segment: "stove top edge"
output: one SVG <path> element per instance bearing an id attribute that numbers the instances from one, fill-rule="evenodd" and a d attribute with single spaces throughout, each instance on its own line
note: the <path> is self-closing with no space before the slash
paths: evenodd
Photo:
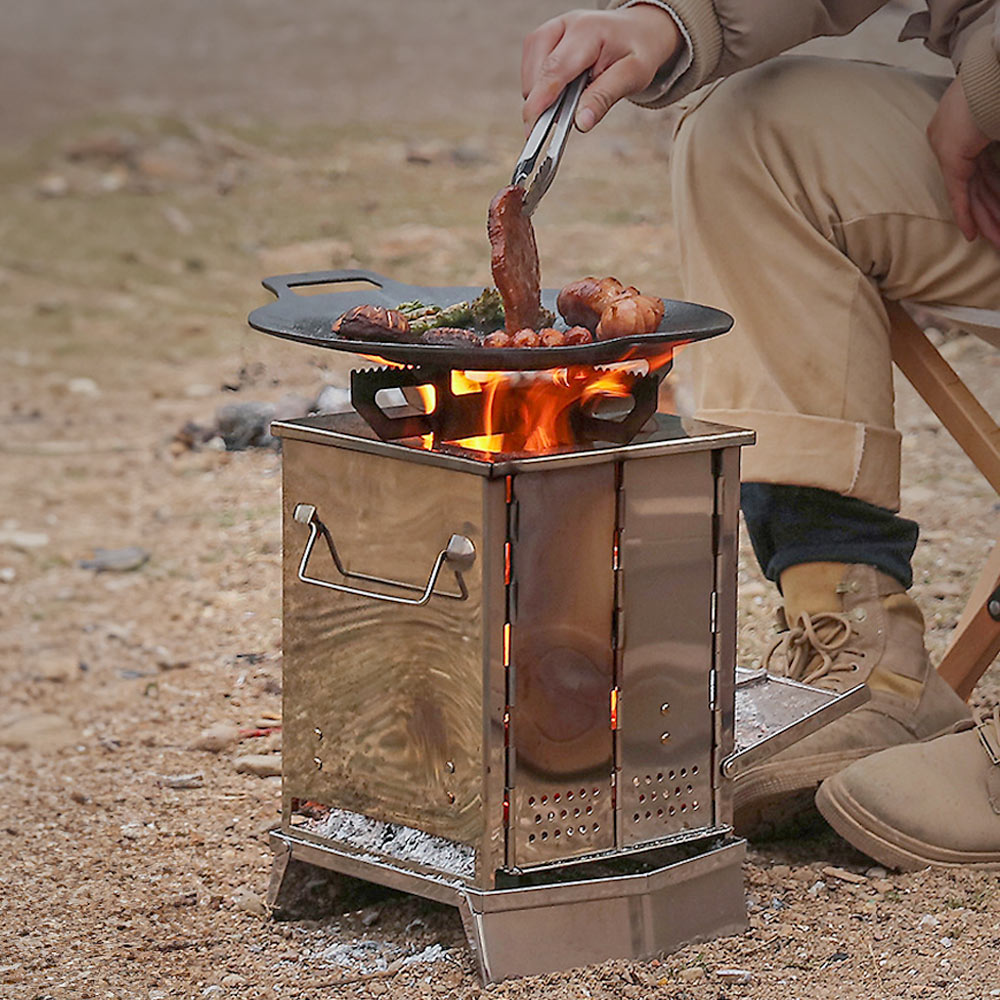
<path id="1" fill-rule="evenodd" d="M 509 452 L 489 453 L 453 443 L 442 443 L 431 448 L 425 447 L 421 438 L 408 438 L 383 442 L 354 411 L 273 422 L 271 431 L 274 436 L 390 456 L 404 460 L 436 465 L 491 478 L 552 468 L 658 456 L 666 454 L 752 444 L 755 436 L 752 431 L 666 413 L 656 413 L 628 443 L 578 442 L 542 452 Z"/>

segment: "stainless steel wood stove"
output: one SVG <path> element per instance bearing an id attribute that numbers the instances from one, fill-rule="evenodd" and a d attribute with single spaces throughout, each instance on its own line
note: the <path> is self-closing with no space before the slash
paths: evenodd
<path id="1" fill-rule="evenodd" d="M 864 691 L 842 697 L 735 670 L 739 455 L 752 433 L 655 412 L 657 373 L 618 372 L 612 399 L 571 389 L 608 376 L 604 371 L 522 374 L 484 427 L 485 394 L 495 394 L 495 382 L 432 365 L 353 373 L 354 411 L 274 424 L 284 450 L 284 681 L 283 820 L 272 836 L 276 856 L 270 901 L 280 911 L 314 866 L 457 905 L 484 981 L 593 963 L 612 957 L 645 957 L 745 927 L 742 869 L 744 842 L 732 835 L 731 778 L 744 763 L 779 749 L 859 702 Z M 556 441 L 533 447 L 523 405 L 545 380 L 570 393 Z M 320 296 L 300 299 L 330 317 L 345 308 Z M 394 388 L 422 408 L 385 406 L 385 392 Z M 737 688 L 750 709 L 744 733 L 735 724 Z"/>

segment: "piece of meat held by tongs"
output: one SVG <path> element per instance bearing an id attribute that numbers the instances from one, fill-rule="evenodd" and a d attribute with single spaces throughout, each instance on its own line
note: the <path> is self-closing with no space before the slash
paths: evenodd
<path id="1" fill-rule="evenodd" d="M 588 78 L 586 71 L 565 88 L 558 99 L 544 111 L 533 127 L 514 169 L 511 185 L 498 192 L 490 206 L 488 224 L 493 278 L 504 304 L 506 332 L 512 334 L 523 329 L 537 329 L 541 313 L 540 276 L 537 249 L 530 216 L 553 180 L 574 120 L 575 112 Z"/>

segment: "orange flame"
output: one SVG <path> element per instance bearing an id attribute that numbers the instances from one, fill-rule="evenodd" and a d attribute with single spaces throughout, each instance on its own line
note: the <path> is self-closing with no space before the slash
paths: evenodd
<path id="1" fill-rule="evenodd" d="M 599 369 L 581 366 L 530 372 L 456 371 L 452 373 L 451 387 L 456 396 L 482 392 L 482 433 L 451 442 L 466 449 L 491 454 L 511 451 L 541 453 L 572 442 L 571 412 L 581 406 L 586 410 L 605 398 L 629 398 L 634 378 L 666 363 L 672 355 L 667 353 L 652 361 L 642 360 L 626 362 Z"/>
<path id="2" fill-rule="evenodd" d="M 495 371 L 455 370 L 451 372 L 450 391 L 455 396 L 479 395 L 480 433 L 446 442 L 469 450 L 492 455 L 507 452 L 544 453 L 573 442 L 571 414 L 582 407 L 585 412 L 597 407 L 603 399 L 631 397 L 635 377 L 657 370 L 672 361 L 677 345 L 670 345 L 652 357 L 629 359 L 605 367 L 577 366 L 537 371 Z M 435 386 L 428 384 L 414 387 L 425 413 L 433 413 L 439 402 Z M 432 433 L 420 437 L 420 447 L 431 450 L 442 443 Z M 372 355 L 368 360 L 392 367 L 407 367 Z"/>

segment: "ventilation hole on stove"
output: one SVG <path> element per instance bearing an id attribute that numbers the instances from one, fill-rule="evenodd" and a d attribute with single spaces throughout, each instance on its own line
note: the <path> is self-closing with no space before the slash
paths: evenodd
<path id="1" fill-rule="evenodd" d="M 553 797 L 553 801 L 555 802 L 559 802 L 560 800 L 560 793 L 556 792 L 558 793 L 554 793 Z"/>
<path id="2" fill-rule="evenodd" d="M 640 784 L 640 780 L 639 776 L 635 776 L 632 780 L 633 785 L 637 788 Z"/>
<path id="3" fill-rule="evenodd" d="M 542 822 L 542 818 L 541 814 L 536 814 L 535 817 L 535 822 L 536 824 L 540 824 Z"/>
<path id="4" fill-rule="evenodd" d="M 548 832 L 544 830 L 541 834 L 541 839 L 544 841 L 548 839 Z"/>
<path id="5" fill-rule="evenodd" d="M 699 773 L 699 769 L 697 765 L 694 765 L 691 770 L 693 775 L 697 775 Z"/>
<path id="6" fill-rule="evenodd" d="M 655 800 L 657 795 L 657 793 L 654 789 L 650 794 L 650 798 L 651 800 Z"/>
<path id="7" fill-rule="evenodd" d="M 682 803 L 680 807 L 680 809 L 682 813 L 686 813 L 687 809 L 687 805 L 686 803 Z"/>
<path id="8" fill-rule="evenodd" d="M 580 825 L 578 828 L 580 834 L 584 834 L 588 831 L 585 825 Z"/>
<path id="9" fill-rule="evenodd" d="M 658 809 L 657 810 L 657 815 L 658 817 L 662 817 L 664 813 L 664 809 L 660 808 Z"/>
<path id="10" fill-rule="evenodd" d="M 568 813 L 566 809 L 564 809 L 560 811 L 560 817 L 561 819 L 565 819 L 567 817 Z"/>
<path id="11" fill-rule="evenodd" d="M 681 794 L 682 790 L 680 786 L 677 786 L 674 791 L 675 796 L 679 796 Z"/>
<path id="12" fill-rule="evenodd" d="M 639 794 L 638 799 L 640 803 L 644 802 L 646 798 L 645 794 Z"/>
<path id="13" fill-rule="evenodd" d="M 598 797 L 600 794 L 600 789 L 595 787 L 592 792 L 593 797 Z"/>
<path id="14" fill-rule="evenodd" d="M 533 833 L 529 834 L 528 839 L 529 843 L 534 843 L 536 839 L 536 834 Z"/>
<path id="15" fill-rule="evenodd" d="M 697 800 L 693 800 L 691 806 L 693 811 L 694 811 L 698 810 L 699 806 L 699 804 Z"/>
<path id="16" fill-rule="evenodd" d="M 553 821 L 555 818 L 555 812 L 552 811 L 548 812 L 547 817 L 549 821 Z"/>
<path id="17" fill-rule="evenodd" d="M 557 839 L 559 838 L 561 834 L 560 830 L 556 829 L 553 834 L 553 838 Z"/>
<path id="18" fill-rule="evenodd" d="M 669 780 L 672 781 L 675 779 L 676 775 L 675 771 L 671 770 L 669 773 Z"/>
<path id="19" fill-rule="evenodd" d="M 574 797 L 574 795 L 573 791 L 567 791 L 566 796 L 567 800 L 571 801 Z"/>
<path id="20" fill-rule="evenodd" d="M 658 782 L 662 782 L 664 777 L 663 773 L 659 772 L 656 779 Z"/>
<path id="21" fill-rule="evenodd" d="M 573 836 L 574 832 L 574 827 L 570 827 L 566 829 L 567 836 Z"/>
<path id="22" fill-rule="evenodd" d="M 638 822 L 640 819 L 640 815 L 639 813 L 635 813 L 633 817 L 633 822 Z"/>
<path id="23" fill-rule="evenodd" d="M 672 804 L 669 808 L 668 812 L 670 816 L 674 816 L 676 813 L 676 809 Z"/>
<path id="24" fill-rule="evenodd" d="M 575 807 L 577 808 L 574 808 L 574 817 L 579 817 L 581 813 L 581 811 L 579 807 Z"/>
<path id="25" fill-rule="evenodd" d="M 685 777 L 687 773 L 687 769 L 682 767 L 680 770 L 680 773 L 681 777 Z"/>
<path id="26" fill-rule="evenodd" d="M 645 814 L 645 819 L 650 819 L 652 814 L 648 810 Z"/>
<path id="27" fill-rule="evenodd" d="M 529 796 L 528 801 L 529 806 L 533 806 L 534 805 L 536 800 L 534 796 Z"/>
<path id="28" fill-rule="evenodd" d="M 645 777 L 645 780 L 646 784 L 651 784 L 653 779 L 651 775 L 647 774 Z"/>
<path id="29" fill-rule="evenodd" d="M 542 795 L 540 799 L 541 804 L 546 804 L 548 800 L 548 799 L 547 795 Z"/>
<path id="30" fill-rule="evenodd" d="M 592 824 L 592 828 L 594 832 L 598 832 L 600 829 L 600 825 L 597 821 Z"/>
<path id="31" fill-rule="evenodd" d="M 690 783 L 686 786 L 686 790 L 689 794 L 693 792 L 693 787 Z"/>
<path id="32" fill-rule="evenodd" d="M 588 805 L 585 811 L 587 815 L 589 815 L 593 813 L 593 807 L 590 805 Z"/>
<path id="33" fill-rule="evenodd" d="M 586 797 L 587 793 L 587 792 L 586 788 L 580 788 L 579 793 L 580 797 Z"/>

